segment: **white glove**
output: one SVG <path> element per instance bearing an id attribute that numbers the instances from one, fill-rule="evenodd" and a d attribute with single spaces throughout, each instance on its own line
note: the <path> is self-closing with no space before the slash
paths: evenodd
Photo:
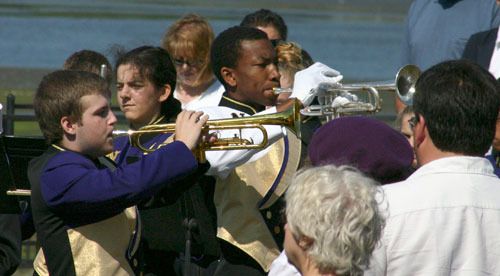
<path id="1" fill-rule="evenodd" d="M 337 96 L 333 101 L 331 105 L 333 108 L 337 108 L 342 107 L 351 102 L 350 100 L 341 96 Z"/>
<path id="2" fill-rule="evenodd" d="M 293 91 L 290 97 L 292 98 L 296 98 L 301 101 L 304 106 L 308 106 L 312 102 L 318 91 L 317 87 L 321 84 L 324 86 L 326 82 L 327 85 L 336 85 L 343 77 L 339 72 L 319 62 L 317 62 L 309 67 L 296 73 L 294 78 L 294 82 Z"/>
<path id="3" fill-rule="evenodd" d="M 358 102 L 358 97 L 354 94 L 344 91 L 342 91 L 333 101 L 331 105 L 332 107 L 336 108 L 343 107 L 350 103 L 357 102 Z"/>

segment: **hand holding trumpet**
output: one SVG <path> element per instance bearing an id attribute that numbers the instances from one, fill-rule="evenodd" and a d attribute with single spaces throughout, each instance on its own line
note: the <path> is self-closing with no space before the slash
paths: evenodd
<path id="1" fill-rule="evenodd" d="M 323 83 L 326 83 L 330 85 L 337 85 L 342 80 L 343 76 L 337 71 L 319 62 L 317 62 L 305 69 L 300 71 L 295 74 L 293 90 L 291 98 L 296 98 L 302 102 L 303 106 L 308 106 L 313 100 L 316 95 L 318 86 Z"/>
<path id="2" fill-rule="evenodd" d="M 175 140 L 182 141 L 188 148 L 192 150 L 196 148 L 199 143 L 200 139 L 200 135 L 202 134 L 202 130 L 204 126 L 208 120 L 208 116 L 199 111 L 197 112 L 184 110 L 177 116 L 175 128 Z"/>

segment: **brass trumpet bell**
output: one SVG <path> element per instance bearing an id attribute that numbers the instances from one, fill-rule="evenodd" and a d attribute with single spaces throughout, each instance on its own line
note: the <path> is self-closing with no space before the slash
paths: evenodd
<path id="1" fill-rule="evenodd" d="M 204 152 L 211 150 L 229 150 L 265 148 L 268 143 L 268 135 L 266 130 L 262 125 L 280 125 L 286 127 L 300 137 L 300 104 L 298 100 L 295 100 L 292 107 L 285 111 L 278 113 L 259 115 L 246 117 L 227 119 L 209 120 L 202 129 L 202 133 L 209 133 L 212 131 L 233 129 L 240 130 L 240 137 L 223 138 L 217 139 L 215 142 L 201 141 L 197 148 L 195 154 L 200 162 L 205 161 Z M 132 146 L 139 148 L 142 152 L 149 153 L 154 151 L 159 148 L 150 149 L 145 147 L 140 141 L 141 136 L 147 134 L 152 134 L 175 133 L 175 123 L 166 124 L 148 125 L 136 130 L 121 131 L 119 130 L 113 131 L 113 136 L 121 136 L 125 135 L 129 137 Z M 263 138 L 261 142 L 256 144 L 251 140 L 241 137 L 241 129 L 251 129 L 252 128 L 258 129 L 262 132 Z"/>

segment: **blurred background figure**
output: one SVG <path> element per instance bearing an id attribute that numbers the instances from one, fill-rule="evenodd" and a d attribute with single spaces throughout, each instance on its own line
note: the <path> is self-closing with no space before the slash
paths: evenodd
<path id="1" fill-rule="evenodd" d="M 472 34 L 498 27 L 500 23 L 500 11 L 495 1 L 489 0 L 414 0 L 411 5 L 407 17 L 404 37 L 402 42 L 401 61 L 401 66 L 408 64 L 416 64 L 422 71 L 442 61 L 461 58 L 467 41 Z M 398 113 L 405 107 L 401 101 L 396 98 L 396 107 Z"/>
<path id="2" fill-rule="evenodd" d="M 498 79 L 500 76 L 500 50 L 497 46 L 500 41 L 500 36 L 498 36 L 499 27 L 492 29 L 474 34 L 468 40 L 464 51 L 462 57 L 475 62 L 487 70 L 494 75 L 494 77 Z"/>
<path id="3" fill-rule="evenodd" d="M 267 34 L 269 41 L 270 39 L 275 47 L 279 41 L 286 41 L 288 33 L 288 29 L 286 24 L 282 17 L 278 14 L 270 10 L 266 9 L 261 9 L 245 16 L 240 24 L 240 26 L 257 28 L 263 31 Z"/>
<path id="4" fill-rule="evenodd" d="M 195 14 L 188 14 L 177 21 L 168 29 L 162 40 L 162 48 L 166 49 L 169 53 L 175 66 L 177 73 L 177 83 L 173 95 L 177 99 L 182 103 L 183 108 L 188 109 L 196 109 L 206 106 L 214 106 L 218 105 L 224 91 L 223 87 L 213 74 L 210 58 L 210 50 L 214 35 L 212 28 L 204 18 Z"/>
<path id="5" fill-rule="evenodd" d="M 297 173 L 286 193 L 286 219 L 284 248 L 290 262 L 299 270 L 302 275 L 363 275 L 363 269 L 368 266 L 371 254 L 380 238 L 384 223 L 384 219 L 378 207 L 377 197 L 380 192 L 375 181 L 367 177 L 355 168 L 347 166 L 336 167 L 331 165 L 320 167 L 310 168 Z"/>
<path id="6" fill-rule="evenodd" d="M 103 55 L 95 51 L 89 50 L 82 50 L 74 53 L 68 57 L 65 61 L 63 65 L 63 70 L 72 70 L 85 71 L 93 73 L 99 75 L 104 78 L 110 88 L 113 78 L 113 74 L 111 65 L 107 58 Z"/>
<path id="7" fill-rule="evenodd" d="M 410 124 L 410 120 L 414 117 L 414 114 L 412 106 L 407 106 L 397 115 L 395 123 L 395 128 L 398 130 L 405 136 L 412 147 L 413 149 L 414 141 L 413 136 L 413 132 L 412 128 Z M 415 154 L 414 153 L 414 158 L 413 160 L 412 167 L 415 168 L 417 167 L 417 162 Z"/>
<path id="8" fill-rule="evenodd" d="M 496 27 L 491 29 L 473 34 L 468 40 L 463 53 L 462 57 L 473 61 L 477 63 L 484 68 L 494 75 L 494 77 L 498 79 L 500 76 L 500 51 L 497 46 L 500 41 L 500 36 L 498 36 L 499 29 L 500 28 Z M 497 7 L 500 4 L 500 0 L 496 0 Z"/>

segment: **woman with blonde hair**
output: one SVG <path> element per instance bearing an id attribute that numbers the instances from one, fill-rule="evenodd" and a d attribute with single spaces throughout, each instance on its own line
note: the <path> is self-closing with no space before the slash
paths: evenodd
<path id="1" fill-rule="evenodd" d="M 177 71 L 177 84 L 174 91 L 174 97 L 180 101 L 184 109 L 196 109 L 201 107 L 218 105 L 224 91 L 223 87 L 213 74 L 210 58 L 210 49 L 214 36 L 214 32 L 208 22 L 201 16 L 194 14 L 188 14 L 180 19 L 170 26 L 163 38 L 162 43 L 162 48 L 166 49 L 170 54 Z"/>
<path id="2" fill-rule="evenodd" d="M 276 47 L 277 56 L 278 60 L 278 66 L 281 77 L 280 80 L 280 84 L 282 88 L 289 88 L 293 86 L 294 78 L 295 73 L 308 67 L 314 63 L 312 59 L 308 53 L 300 47 L 297 43 L 291 42 L 280 42 Z"/>
<path id="3" fill-rule="evenodd" d="M 297 43 L 281 41 L 275 48 L 278 62 L 278 69 L 280 73 L 280 87 L 282 91 L 278 96 L 277 102 L 280 103 L 286 102 L 290 96 L 292 91 L 296 73 L 311 66 L 314 62 L 309 54 L 298 45 Z M 307 155 L 307 149 L 311 138 L 316 129 L 321 126 L 321 122 L 318 117 L 306 117 L 302 120 L 301 131 L 301 143 L 302 141 L 301 157 L 302 161 Z"/>

